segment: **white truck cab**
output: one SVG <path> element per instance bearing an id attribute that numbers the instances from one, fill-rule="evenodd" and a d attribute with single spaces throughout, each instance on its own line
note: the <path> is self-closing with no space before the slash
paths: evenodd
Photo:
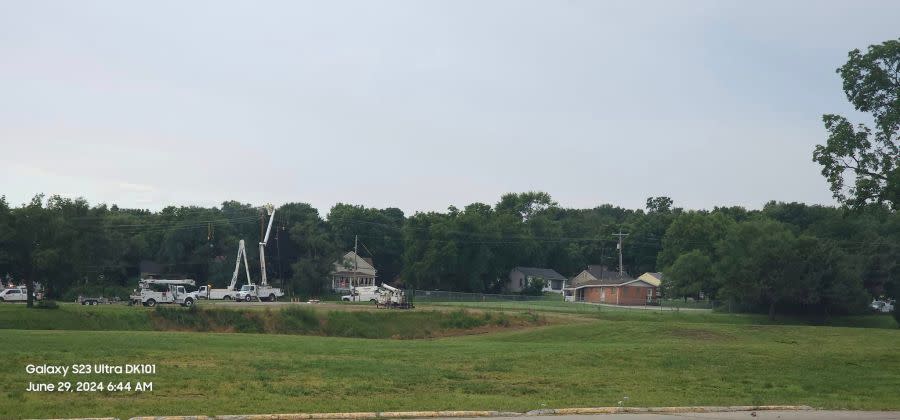
<path id="1" fill-rule="evenodd" d="M 0 302 L 23 302 L 27 300 L 27 289 L 23 287 L 16 287 L 3 290 L 0 294 Z"/>

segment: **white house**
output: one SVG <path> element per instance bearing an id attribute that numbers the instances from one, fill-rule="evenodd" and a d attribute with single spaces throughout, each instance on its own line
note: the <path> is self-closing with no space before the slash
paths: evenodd
<path id="1" fill-rule="evenodd" d="M 372 259 L 361 257 L 352 251 L 348 251 L 344 256 L 334 263 L 334 267 L 331 273 L 332 289 L 337 292 L 348 292 L 352 287 L 374 286 L 377 275 L 377 271 L 374 267 Z"/>

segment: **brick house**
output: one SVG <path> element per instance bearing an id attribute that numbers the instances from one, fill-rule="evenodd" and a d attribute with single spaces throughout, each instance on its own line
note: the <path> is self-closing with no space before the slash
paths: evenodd
<path id="1" fill-rule="evenodd" d="M 570 284 L 564 291 L 565 300 L 569 301 L 623 305 L 641 305 L 656 304 L 658 300 L 658 285 L 641 279 L 635 279 L 625 274 L 621 274 L 617 271 L 610 271 L 606 267 L 597 265 L 589 265 L 587 268 L 573 278 Z"/>

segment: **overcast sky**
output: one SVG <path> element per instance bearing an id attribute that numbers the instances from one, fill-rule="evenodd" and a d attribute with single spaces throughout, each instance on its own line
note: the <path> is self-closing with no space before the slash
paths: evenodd
<path id="1" fill-rule="evenodd" d="M 0 193 L 17 206 L 39 192 L 85 197 L 91 202 L 154 209 L 170 205 L 217 205 L 228 198 L 251 203 L 309 202 L 325 213 L 336 201 L 410 211 L 445 209 L 478 201 L 494 204 L 502 193 L 543 189 L 565 207 L 591 207 L 606 203 L 641 209 L 647 196 L 668 195 L 682 208 L 740 205 L 757 208 L 769 200 L 833 204 L 828 186 L 810 157 L 814 145 L 824 141 L 821 114 L 850 112 L 835 69 L 846 61 L 847 51 L 900 36 L 900 1 L 626 1 L 220 1 L 0 1 Z"/>

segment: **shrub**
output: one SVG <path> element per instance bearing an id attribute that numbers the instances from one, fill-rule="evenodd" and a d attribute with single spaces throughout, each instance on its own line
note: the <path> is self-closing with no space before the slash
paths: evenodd
<path id="1" fill-rule="evenodd" d="M 895 304 L 893 312 L 893 316 L 896 321 L 898 325 L 898 328 L 900 328 L 900 308 Z"/>

